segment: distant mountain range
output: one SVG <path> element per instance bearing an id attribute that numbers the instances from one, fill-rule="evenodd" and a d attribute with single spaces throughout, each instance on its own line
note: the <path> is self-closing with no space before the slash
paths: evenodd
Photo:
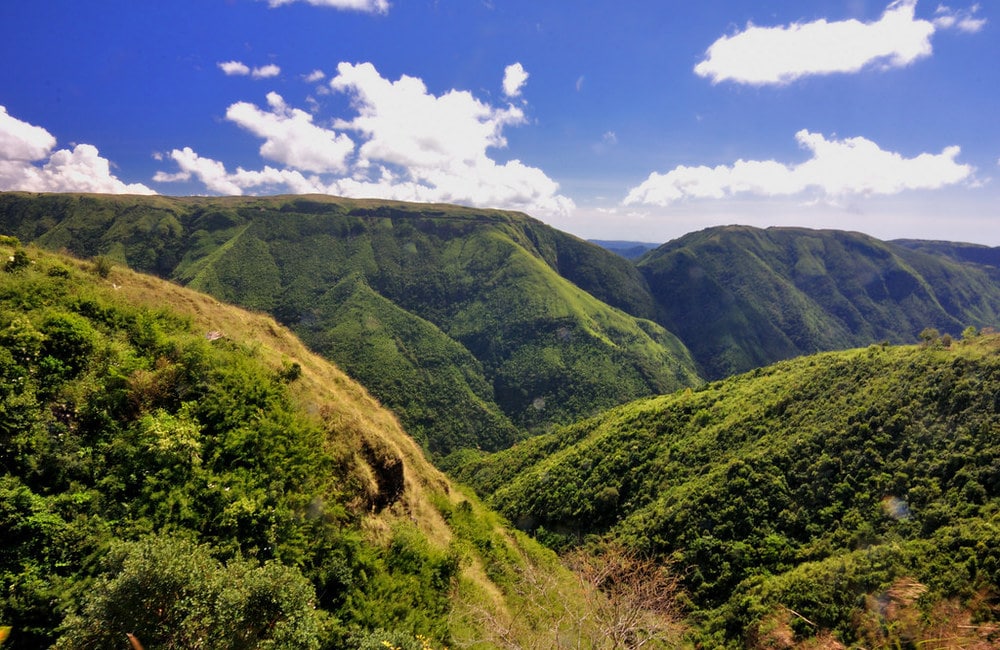
<path id="1" fill-rule="evenodd" d="M 598 245 L 627 259 L 633 260 L 637 259 L 649 251 L 656 248 L 661 244 L 656 244 L 643 242 L 612 240 L 601 240 L 591 239 L 590 242 Z"/>
<path id="2" fill-rule="evenodd" d="M 730 226 L 704 230 L 670 241 L 637 262 L 661 311 L 657 321 L 682 339 L 694 355 L 705 377 L 712 380 L 798 355 L 865 345 L 884 340 L 894 343 L 914 342 L 924 328 L 934 328 L 957 337 L 965 326 L 994 326 L 1000 323 L 1000 269 L 962 259 L 974 251 L 984 259 L 997 249 L 912 242 L 905 244 L 884 242 L 860 233 L 789 228 L 757 228 Z"/>
<path id="3" fill-rule="evenodd" d="M 885 242 L 857 233 L 786 228 L 719 227 L 692 233 L 646 252 L 636 263 L 518 213 L 457 207 L 315 196 L 187 198 L 5 193 L 0 194 L 0 228 L 24 241 L 84 256 L 101 256 L 206 292 L 221 300 L 273 314 L 313 348 L 339 364 L 399 415 L 408 431 L 438 456 L 466 447 L 502 449 L 525 433 L 572 421 L 635 398 L 671 391 L 803 354 L 886 341 L 913 342 L 926 327 L 957 337 L 966 326 L 992 326 L 1000 322 L 1000 270 L 987 264 L 996 249 L 928 242 Z"/>
<path id="4" fill-rule="evenodd" d="M 338 363 L 398 414 L 412 435 L 440 456 L 462 447 L 504 448 L 525 432 L 568 422 L 638 397 L 667 392 L 799 355 L 884 341 L 911 342 L 927 327 L 958 336 L 966 326 L 992 326 L 1000 322 L 1000 269 L 987 263 L 997 257 L 996 249 L 934 242 L 885 242 L 857 233 L 786 228 L 718 227 L 690 234 L 648 251 L 636 263 L 518 213 L 447 206 L 313 196 L 202 198 L 135 197 L 8 192 L 0 195 L 0 229 L 41 246 L 85 256 L 99 255 L 209 293 L 224 301 L 273 314 L 316 350 Z"/>
<path id="5" fill-rule="evenodd" d="M 625 259 L 520 214 L 446 206 L 348 200 L 325 197 L 219 198 L 124 197 L 0 194 L 0 228 L 28 242 L 85 256 L 103 255 L 138 270 L 154 273 L 248 308 L 272 313 L 317 351 L 335 361 L 400 416 L 408 431 L 430 450 L 441 455 L 461 447 L 505 448 L 523 431 L 577 418 L 638 397 L 697 384 L 700 380 L 689 352 L 676 337 L 652 320 L 657 310 L 638 270 Z"/>
<path id="6" fill-rule="evenodd" d="M 944 255 L 960 261 L 975 263 L 995 267 L 1000 267 L 1000 247 L 991 247 L 976 244 L 939 241 L 901 239 L 890 242 L 904 247 L 937 255 Z"/>

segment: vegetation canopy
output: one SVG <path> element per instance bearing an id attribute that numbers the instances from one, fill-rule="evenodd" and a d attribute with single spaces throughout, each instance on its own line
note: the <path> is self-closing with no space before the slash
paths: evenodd
<path id="1" fill-rule="evenodd" d="M 547 576 L 539 603 L 585 603 L 582 588 L 544 551 L 454 488 L 428 462 L 391 416 L 345 375 L 308 351 L 273 320 L 235 309 L 205 296 L 126 270 L 44 253 L 7 236 L 0 243 L 0 253 L 16 262 L 0 272 L 0 580 L 0 611 L 4 648 L 128 647 L 127 633 L 149 648 L 361 648 L 388 642 L 437 648 L 490 636 L 478 613 L 517 608 L 516 575 L 528 570 Z M 509 621 L 508 638 L 531 639 L 539 629 L 563 630 L 555 607 L 535 607 L 533 622 Z"/>
<path id="2" fill-rule="evenodd" d="M 881 242 L 858 233 L 730 226 L 694 233 L 645 253 L 635 263 L 513 212 L 313 196 L 186 198 L 0 193 L 0 429 L 0 640 L 6 648 L 126 647 L 128 635 L 151 648 L 641 648 L 992 647 L 1000 643 L 1000 335 L 1000 271 L 992 249 L 939 242 Z M 497 515 L 431 465 L 427 455 L 477 491 Z"/>
<path id="3" fill-rule="evenodd" d="M 186 198 L 0 193 L 0 227 L 24 241 L 86 257 L 98 257 L 174 280 L 239 306 L 271 313 L 312 348 L 339 364 L 400 417 L 408 432 L 437 457 L 462 448 L 504 449 L 527 432 L 558 422 L 565 423 L 626 401 L 698 383 L 699 377 L 686 346 L 653 320 L 657 310 L 638 270 L 625 259 L 517 213 L 450 206 L 341 199 L 321 196 Z"/>
<path id="4" fill-rule="evenodd" d="M 779 627 L 800 640 L 826 632 L 848 645 L 887 647 L 913 639 L 931 639 L 933 630 L 949 629 L 962 638 L 995 638 L 1000 576 L 1000 335 L 969 330 L 961 342 L 934 335 L 918 346 L 881 346 L 805 357 L 690 390 L 633 403 L 466 464 L 459 472 L 515 523 L 557 548 L 572 547 L 596 535 L 678 566 L 699 624 L 698 642 L 708 646 L 769 647 Z"/>

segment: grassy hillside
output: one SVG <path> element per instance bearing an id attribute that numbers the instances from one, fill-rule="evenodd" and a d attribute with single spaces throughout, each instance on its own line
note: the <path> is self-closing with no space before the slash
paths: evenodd
<path id="1" fill-rule="evenodd" d="M 895 343 L 915 342 L 926 327 L 956 336 L 967 326 L 994 326 L 1000 323 L 1000 275 L 993 269 L 880 241 L 858 233 L 787 228 L 761 229 L 733 226 L 709 229 L 681 237 L 646 255 L 638 262 L 662 310 L 659 322 L 684 340 L 707 377 L 719 378 L 797 355 L 860 346 L 885 340 Z"/>
<path id="2" fill-rule="evenodd" d="M 527 648 L 555 636 L 581 640 L 597 628 L 566 619 L 567 607 L 583 613 L 602 597 L 568 574 L 548 552 L 511 530 L 433 468 L 395 419 L 350 378 L 315 354 L 269 317 L 251 314 L 204 295 L 100 261 L 84 262 L 22 246 L 7 236 L 0 245 L 0 491 L 0 627 L 13 626 L 3 648 L 127 647 L 126 633 L 134 633 L 146 647 L 210 648 L 437 648 L 453 644 L 492 648 L 504 642 Z M 526 575 L 534 578 L 533 590 L 523 589 Z"/>
<path id="3" fill-rule="evenodd" d="M 444 454 L 461 447 L 501 448 L 514 440 L 519 430 L 568 421 L 632 399 L 698 383 L 693 361 L 681 341 L 651 320 L 657 310 L 639 272 L 627 260 L 519 214 L 445 206 L 346 200 L 327 197 L 205 198 L 125 197 L 0 193 L 0 228 L 24 240 L 85 256 L 103 255 L 134 268 L 167 277 L 242 306 L 270 313 L 347 370 L 401 416 L 403 423 L 435 453 Z"/>
<path id="4" fill-rule="evenodd" d="M 586 421 L 525 441 L 509 450 L 466 463 L 463 475 L 512 521 L 558 547 L 599 535 L 658 557 L 677 572 L 688 591 L 698 630 L 692 637 L 707 647 L 842 647 L 940 647 L 940 638 L 950 639 L 948 647 L 995 647 L 1000 596 L 1000 335 L 984 334 L 958 342 L 942 336 L 921 346 L 867 348 L 803 357 L 691 390 L 628 404 Z"/>

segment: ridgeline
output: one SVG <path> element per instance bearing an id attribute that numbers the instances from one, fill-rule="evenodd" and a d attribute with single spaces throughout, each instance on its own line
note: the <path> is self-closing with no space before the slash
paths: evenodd
<path id="1" fill-rule="evenodd" d="M 932 333 L 918 346 L 881 346 L 812 355 L 670 395 L 635 402 L 476 460 L 469 455 L 458 474 L 512 521 L 558 549 L 600 536 L 656 557 L 680 575 L 700 624 L 697 639 L 705 647 L 776 647 L 782 637 L 804 639 L 827 635 L 853 647 L 890 647 L 932 639 L 945 629 L 963 644 L 995 639 L 997 626 L 972 626 L 971 621 L 996 621 L 1000 555 L 1000 334 L 977 334 L 972 327 L 961 342 Z"/>

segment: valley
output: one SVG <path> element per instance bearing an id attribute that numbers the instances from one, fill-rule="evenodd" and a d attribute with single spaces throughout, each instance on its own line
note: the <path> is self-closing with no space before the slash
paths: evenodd
<path id="1" fill-rule="evenodd" d="M 950 633 L 968 648 L 994 643 L 999 612 L 1000 412 L 1000 273 L 996 249 L 943 242 L 881 241 L 857 232 L 729 226 L 694 232 L 628 259 L 516 212 L 319 196 L 231 197 L 148 197 L 0 192 L 0 229 L 7 263 L 0 309 L 5 386 L 0 416 L 4 475 L 0 513 L 10 536 L 0 566 L 8 594 L 0 604 L 0 624 L 14 623 L 10 647 L 83 647 L 124 631 L 115 599 L 161 588 L 132 578 L 150 569 L 140 559 L 183 554 L 214 578 L 190 587 L 202 603 L 232 602 L 236 617 L 273 617 L 253 643 L 282 643 L 280 633 L 311 639 L 304 647 L 637 647 L 910 647 Z M 236 634 L 234 624 L 204 616 L 182 624 L 144 623 L 163 642 L 187 644 L 200 633 Z M 260 589 L 281 607 L 256 611 L 252 594 L 223 590 L 226 580 Z M 622 602 L 641 614 L 619 640 L 610 633 Z M 665 596 L 628 600 L 652 584 Z M 96 580 L 106 598 L 83 593 Z"/>

